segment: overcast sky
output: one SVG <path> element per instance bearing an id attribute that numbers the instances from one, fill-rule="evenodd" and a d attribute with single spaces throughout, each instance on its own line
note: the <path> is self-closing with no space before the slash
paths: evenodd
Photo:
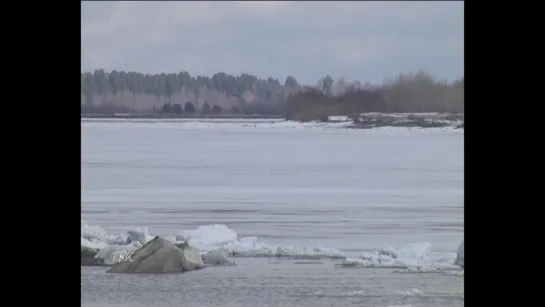
<path id="1" fill-rule="evenodd" d="M 289 2 L 285 1 L 257 2 L 187 2 L 82 2 L 82 71 L 91 71 L 95 69 L 135 71 L 149 73 L 188 71 L 192 75 L 211 76 L 219 71 L 231 74 L 250 73 L 262 78 L 271 76 L 283 82 L 286 76 L 293 75 L 300 83 L 315 84 L 319 78 L 329 74 L 335 79 L 342 76 L 349 80 L 358 80 L 362 82 L 380 83 L 387 77 L 392 77 L 402 72 L 425 70 L 440 78 L 452 80 L 463 75 L 464 47 L 464 24 L 463 1 L 445 2 L 341 2 Z"/>

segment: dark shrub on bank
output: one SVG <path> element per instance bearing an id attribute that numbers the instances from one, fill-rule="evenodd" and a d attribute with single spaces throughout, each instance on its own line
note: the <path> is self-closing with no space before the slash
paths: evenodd
<path id="1" fill-rule="evenodd" d="M 322 91 L 315 89 L 306 89 L 292 95 L 288 98 L 284 108 L 286 119 L 300 121 L 323 120 L 334 115 L 347 115 L 357 119 L 356 114 L 372 112 L 391 113 L 425 113 L 429 112 L 448 113 L 464 113 L 464 83 L 463 79 L 451 83 L 434 81 L 432 77 L 426 73 L 420 72 L 415 74 L 400 75 L 397 79 L 390 81 L 379 87 L 359 89 L 352 88 L 340 95 L 335 96 L 327 95 Z"/>
<path id="2" fill-rule="evenodd" d="M 215 114 L 218 114 L 222 112 L 222 108 L 217 105 L 214 105 L 212 108 L 211 112 Z"/>
<path id="3" fill-rule="evenodd" d="M 172 113 L 179 115 L 181 115 L 183 113 L 183 109 L 181 105 L 179 104 L 173 104 L 171 108 L 172 109 Z"/>
<path id="4" fill-rule="evenodd" d="M 196 108 L 194 106 L 191 102 L 187 102 L 184 106 L 184 112 L 190 114 L 192 114 L 196 112 Z"/>
<path id="5" fill-rule="evenodd" d="M 211 108 L 209 104 L 208 103 L 204 103 L 201 109 L 201 114 L 207 114 L 211 113 Z"/>
<path id="6" fill-rule="evenodd" d="M 374 92 L 367 90 L 356 90 L 347 92 L 340 96 L 336 97 L 328 96 L 316 89 L 308 89 L 289 97 L 285 107 L 286 116 L 287 120 L 306 121 L 318 120 L 327 121 L 328 116 L 335 115 L 352 115 L 367 112 L 371 112 L 379 102 L 382 95 L 378 92 Z"/>

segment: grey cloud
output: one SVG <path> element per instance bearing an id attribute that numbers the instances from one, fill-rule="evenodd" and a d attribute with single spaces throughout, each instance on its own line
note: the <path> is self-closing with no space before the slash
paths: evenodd
<path id="1" fill-rule="evenodd" d="M 192 74 L 211 75 L 220 71 L 235 74 L 245 72 L 264 77 L 272 76 L 283 80 L 290 73 L 303 83 L 314 83 L 325 74 L 355 80 L 379 82 L 398 73 L 425 69 L 439 77 L 452 79 L 463 75 L 463 2 L 278 2 L 187 2 L 90 2 L 82 4 L 82 70 L 92 70 L 96 68 L 132 70 L 151 73 L 188 71 Z"/>

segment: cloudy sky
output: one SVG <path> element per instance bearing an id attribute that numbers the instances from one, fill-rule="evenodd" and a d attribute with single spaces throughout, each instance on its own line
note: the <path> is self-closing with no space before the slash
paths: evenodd
<path id="1" fill-rule="evenodd" d="M 379 83 L 402 72 L 425 70 L 439 78 L 452 80 L 463 75 L 464 47 L 464 23 L 463 2 L 388 2 L 291 2 L 287 1 L 179 2 L 93 2 L 82 2 L 82 71 L 91 71 L 95 69 L 135 71 L 149 73 L 188 71 L 192 75 L 212 75 L 218 71 L 232 74 L 249 73 L 262 78 L 271 76 L 283 82 L 287 75 L 293 75 L 300 83 L 315 84 L 319 78 L 329 74 L 335 79 L 342 76 L 349 80 L 359 80 L 363 82 Z"/>

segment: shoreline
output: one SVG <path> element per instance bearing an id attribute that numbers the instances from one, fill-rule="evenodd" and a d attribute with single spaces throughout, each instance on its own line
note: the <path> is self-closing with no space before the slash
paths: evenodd
<path id="1" fill-rule="evenodd" d="M 334 124 L 347 124 L 343 128 L 356 129 L 369 129 L 385 127 L 416 128 L 437 128 L 452 127 L 458 129 L 464 129 L 464 114 L 432 113 L 363 113 L 355 121 L 353 116 L 329 116 L 327 120 L 321 121 L 315 123 L 325 124 L 329 123 Z M 159 114 L 81 114 L 81 121 L 104 120 L 148 120 L 167 121 L 208 120 L 266 120 L 287 121 L 284 117 L 272 115 L 265 115 L 255 114 L 251 115 L 219 114 L 209 114 L 205 115 L 201 114 L 176 116 L 163 116 Z M 293 122 L 304 123 L 300 121 Z"/>
<path id="2" fill-rule="evenodd" d="M 204 119 L 284 119 L 284 117 L 275 115 L 247 115 L 225 114 L 199 114 L 191 115 L 169 116 L 157 114 L 126 114 L 118 113 L 116 114 L 81 114 L 81 119 L 160 119 Z"/>
<path id="3" fill-rule="evenodd" d="M 348 128 L 357 129 L 368 129 L 384 127 L 426 128 L 436 128 L 453 127 L 457 129 L 464 129 L 464 114 L 432 113 L 368 113 L 364 114 L 360 114 L 356 120 L 353 120 L 353 124 Z"/>

